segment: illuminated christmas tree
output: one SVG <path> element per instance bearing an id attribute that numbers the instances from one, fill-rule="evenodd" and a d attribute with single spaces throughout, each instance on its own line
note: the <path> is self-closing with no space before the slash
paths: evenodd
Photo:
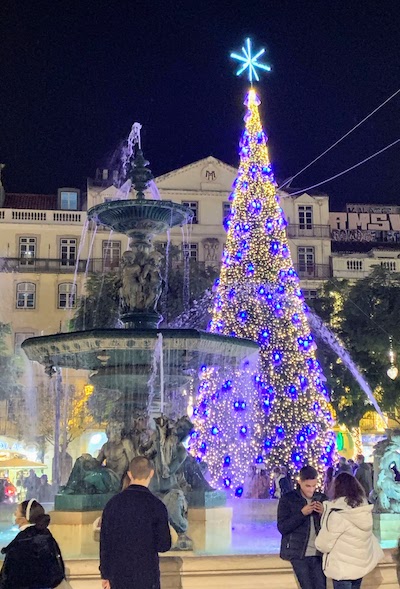
<path id="1" fill-rule="evenodd" d="M 299 285 L 299 279 L 293 267 L 286 231 L 286 222 L 279 200 L 267 148 L 267 138 L 263 130 L 258 109 L 260 101 L 252 88 L 246 98 L 245 128 L 240 144 L 240 165 L 231 196 L 232 208 L 227 230 L 227 237 L 220 277 L 215 286 L 214 308 L 210 328 L 213 332 L 231 336 L 252 339 L 260 344 L 259 374 L 254 375 L 252 392 L 254 399 L 258 397 L 263 408 L 263 446 L 269 466 L 286 465 L 297 472 L 306 463 L 320 469 L 331 462 L 334 451 L 334 436 L 331 430 L 332 418 L 328 406 L 328 398 L 320 368 L 315 356 L 316 347 L 307 320 L 307 309 Z M 213 427 L 219 430 L 230 423 L 232 413 L 227 412 L 225 424 L 209 418 L 198 423 L 199 440 L 206 444 L 204 458 L 212 471 L 221 466 L 222 453 L 212 449 L 220 433 L 210 431 Z M 213 402 L 220 402 L 221 396 Z M 230 402 L 237 397 L 233 394 Z"/>
<path id="2" fill-rule="evenodd" d="M 248 364 L 227 378 L 220 374 L 217 368 L 203 366 L 200 372 L 197 405 L 194 411 L 196 430 L 192 436 L 190 447 L 192 452 L 199 460 L 207 463 L 212 485 L 220 489 L 225 489 L 238 497 L 243 496 L 245 479 L 249 473 L 251 465 L 263 462 L 262 445 L 263 412 L 259 398 L 254 389 L 254 367 Z"/>

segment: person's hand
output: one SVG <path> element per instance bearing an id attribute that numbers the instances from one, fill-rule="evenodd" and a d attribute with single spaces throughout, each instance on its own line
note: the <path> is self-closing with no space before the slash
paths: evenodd
<path id="1" fill-rule="evenodd" d="M 110 581 L 108 580 L 106 580 L 102 579 L 102 589 L 111 589 Z"/>
<path id="2" fill-rule="evenodd" d="M 317 501 L 315 501 L 314 504 L 314 511 L 318 513 L 318 514 L 322 514 L 323 512 L 323 504 L 321 502 Z"/>
<path id="3" fill-rule="evenodd" d="M 303 507 L 301 511 L 304 516 L 307 516 L 311 514 L 314 510 L 315 506 L 315 502 L 312 502 Z"/>

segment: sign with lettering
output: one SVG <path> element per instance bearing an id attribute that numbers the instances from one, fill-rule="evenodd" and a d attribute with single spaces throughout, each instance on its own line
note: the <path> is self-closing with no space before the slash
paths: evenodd
<path id="1" fill-rule="evenodd" d="M 400 207 L 396 205 L 389 205 L 369 204 L 351 203 L 347 203 L 346 206 L 346 211 L 349 213 L 382 213 L 393 214 L 400 213 Z"/>
<path id="2" fill-rule="evenodd" d="M 364 212 L 330 212 L 331 239 L 335 241 L 353 241 L 376 242 L 400 242 L 400 213 Z"/>

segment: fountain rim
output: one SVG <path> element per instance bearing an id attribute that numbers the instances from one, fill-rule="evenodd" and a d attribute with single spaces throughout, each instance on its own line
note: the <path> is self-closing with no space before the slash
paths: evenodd
<path id="1" fill-rule="evenodd" d="M 68 332 L 64 333 L 36 336 L 28 338 L 21 344 L 22 349 L 27 349 L 42 342 L 66 342 L 70 340 L 105 337 L 110 336 L 120 339 L 141 339 L 139 338 L 156 339 L 160 333 L 166 340 L 175 338 L 180 339 L 202 339 L 224 343 L 237 345 L 237 347 L 246 347 L 255 351 L 259 349 L 259 344 L 253 340 L 212 333 L 203 330 L 192 328 L 167 328 L 141 329 L 133 328 L 129 329 L 125 328 L 96 328 L 94 329 Z"/>
<path id="2" fill-rule="evenodd" d="M 104 223 L 99 219 L 99 215 L 105 212 L 121 209 L 131 209 L 140 208 L 142 211 L 146 209 L 168 209 L 180 214 L 181 216 L 181 220 L 176 221 L 172 219 L 166 224 L 171 227 L 186 224 L 192 221 L 195 213 L 186 205 L 176 203 L 171 200 L 164 200 L 146 199 L 130 198 L 126 200 L 114 200 L 100 203 L 90 208 L 87 212 L 87 217 L 89 221 L 93 221 L 111 227 L 111 223 Z"/>
<path id="3" fill-rule="evenodd" d="M 74 368 L 71 364 L 72 358 L 80 357 L 80 366 L 75 368 L 91 370 L 96 369 L 99 366 L 83 366 L 88 355 L 120 351 L 125 352 L 129 350 L 141 352 L 145 352 L 149 347 L 136 347 L 129 344 L 130 340 L 149 340 L 156 344 L 159 335 L 162 335 L 164 342 L 170 342 L 169 349 L 183 352 L 182 343 L 187 340 L 198 341 L 197 349 L 187 348 L 187 353 L 207 351 L 207 344 L 212 348 L 215 343 L 221 344 L 221 350 L 213 353 L 221 354 L 224 358 L 242 362 L 259 351 L 259 345 L 251 340 L 227 336 L 194 329 L 164 329 L 125 329 L 111 328 L 107 329 L 96 329 L 43 336 L 36 336 L 25 340 L 21 346 L 30 361 L 35 361 L 44 366 L 54 366 Z M 98 340 L 98 348 L 90 344 Z M 115 344 L 116 340 L 121 342 L 121 347 Z M 126 341 L 126 347 L 122 344 Z"/>

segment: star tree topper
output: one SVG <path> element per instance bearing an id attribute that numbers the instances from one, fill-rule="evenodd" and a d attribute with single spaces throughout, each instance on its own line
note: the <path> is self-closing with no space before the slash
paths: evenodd
<path id="1" fill-rule="evenodd" d="M 265 49 L 263 48 L 257 53 L 253 56 L 251 42 L 250 38 L 247 38 L 245 44 L 242 48 L 243 55 L 235 53 L 231 53 L 230 57 L 242 63 L 235 75 L 239 76 L 248 69 L 248 79 L 252 85 L 254 79 L 259 82 L 259 77 L 257 72 L 257 68 L 264 71 L 271 71 L 271 67 L 266 64 L 259 63 L 258 60 L 264 53 Z"/>

